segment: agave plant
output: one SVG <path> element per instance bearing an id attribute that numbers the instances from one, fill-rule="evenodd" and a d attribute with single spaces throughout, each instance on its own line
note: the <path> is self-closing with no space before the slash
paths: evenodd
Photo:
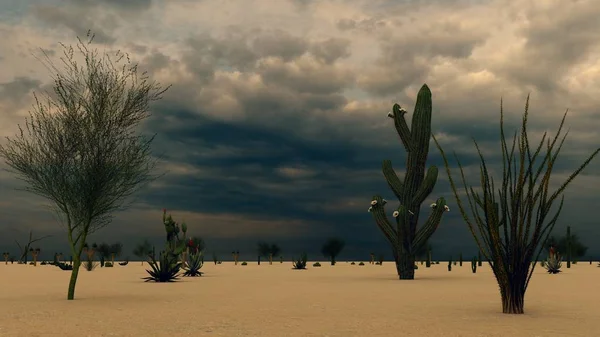
<path id="1" fill-rule="evenodd" d="M 183 268 L 185 271 L 183 276 L 187 276 L 191 277 L 202 276 L 203 272 L 199 272 L 203 265 L 203 251 L 198 251 L 187 256 L 185 264 Z"/>
<path id="2" fill-rule="evenodd" d="M 562 257 L 557 252 L 556 254 L 552 254 L 549 256 L 544 264 L 544 268 L 551 274 L 556 274 L 562 272 L 560 269 L 562 265 Z"/>
<path id="3" fill-rule="evenodd" d="M 178 278 L 178 274 L 181 268 L 181 264 L 178 260 L 177 255 L 171 254 L 167 252 L 160 252 L 158 262 L 153 255 L 149 255 L 149 259 L 148 263 L 152 270 L 146 270 L 149 275 L 148 277 L 142 278 L 147 282 L 151 281 L 158 282 L 175 282 Z"/>
<path id="4" fill-rule="evenodd" d="M 293 269 L 297 269 L 298 270 L 302 269 L 306 269 L 307 261 L 307 257 L 306 253 L 303 253 L 300 258 L 300 259 L 294 261 L 293 264 Z"/>

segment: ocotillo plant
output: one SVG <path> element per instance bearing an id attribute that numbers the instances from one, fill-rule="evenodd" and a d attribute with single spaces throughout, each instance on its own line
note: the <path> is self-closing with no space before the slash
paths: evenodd
<path id="1" fill-rule="evenodd" d="M 560 135 L 567 113 L 565 113 L 553 141 L 546 140 L 547 132 L 544 133 L 537 149 L 531 149 L 527 133 L 529 102 L 528 95 L 519 138 L 516 130 L 514 134 L 512 147 L 509 152 L 504 133 L 502 101 L 500 111 L 500 140 L 503 166 L 501 183 L 499 187 L 494 183 L 478 144 L 474 142 L 480 158 L 480 173 L 481 191 L 468 187 L 462 166 L 457 159 L 463 185 L 474 221 L 470 219 L 462 202 L 451 174 L 447 157 L 434 136 L 433 138 L 443 158 L 451 187 L 461 214 L 480 250 L 490 265 L 499 285 L 501 297 L 503 313 L 514 314 L 524 314 L 524 296 L 535 267 L 531 262 L 537 260 L 546 241 L 554 226 L 562 209 L 564 196 L 561 198 L 559 207 L 552 217 L 550 213 L 553 203 L 573 180 L 591 161 L 600 151 L 598 147 L 560 186 L 555 192 L 549 191 L 549 184 L 552 172 L 566 136 L 562 137 L 555 151 L 554 147 Z M 536 162 L 542 148 L 546 148 L 546 153 L 542 155 L 541 162 L 537 167 Z M 519 150 L 515 156 L 515 146 Z"/>
<path id="2" fill-rule="evenodd" d="M 571 249 L 572 251 L 571 238 L 571 227 L 569 226 L 567 226 L 567 232 L 566 236 L 567 246 L 566 248 L 567 252 L 567 268 L 570 268 L 571 266 L 571 262 L 572 254 Z"/>
<path id="3" fill-rule="evenodd" d="M 403 180 L 398 177 L 393 168 L 390 160 L 384 160 L 382 164 L 383 174 L 389 186 L 399 201 L 399 206 L 392 212 L 395 219 L 395 227 L 388 219 L 384 207 L 387 201 L 378 195 L 373 196 L 369 210 L 373 215 L 376 223 L 392 246 L 399 279 L 414 279 L 415 254 L 435 232 L 441 220 L 444 210 L 448 210 L 445 199 L 440 197 L 432 206 L 432 210 L 429 217 L 421 227 L 417 228 L 421 205 L 432 191 L 437 180 L 438 170 L 436 166 L 430 166 L 425 175 L 425 166 L 428 154 L 431 131 L 432 102 L 430 89 L 425 83 L 418 92 L 410 131 L 404 116 L 407 112 L 397 104 L 393 104 L 393 111 L 387 115 L 393 120 L 397 132 L 407 153 L 406 172 Z"/>

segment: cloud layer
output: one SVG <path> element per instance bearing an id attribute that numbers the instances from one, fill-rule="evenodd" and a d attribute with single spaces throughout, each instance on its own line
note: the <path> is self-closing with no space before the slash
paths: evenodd
<path id="1" fill-rule="evenodd" d="M 396 101 L 411 113 L 418 88 L 426 82 L 433 92 L 433 130 L 447 151 L 455 151 L 477 185 L 478 163 L 471 136 L 480 143 L 491 168 L 499 173 L 499 107 L 503 98 L 507 130 L 514 130 L 519 125 L 527 94 L 531 94 L 529 133 L 536 143 L 547 130 L 552 137 L 566 109 L 570 109 L 566 124 L 570 132 L 551 183 L 557 187 L 599 144 L 600 108 L 600 7 L 593 1 L 431 1 L 426 4 L 405 2 L 351 1 L 252 1 L 236 2 L 179 0 L 167 1 L 69 1 L 69 5 L 56 6 L 57 1 L 29 1 L 1 5 L 0 35 L 6 37 L 0 47 L 0 136 L 13 136 L 31 108 L 33 94 L 51 88 L 50 72 L 35 57 L 41 49 L 57 61 L 62 52 L 58 42 L 73 44 L 91 28 L 96 35 L 95 46 L 105 51 L 125 50 L 153 79 L 173 87 L 153 107 L 152 116 L 143 126 L 143 133 L 157 133 L 153 149 L 164 158 L 160 168 L 169 172 L 140 194 L 134 207 L 117 215 L 113 223 L 92 237 L 92 241 L 123 241 L 129 253 L 137 241 L 147 238 L 159 246 L 162 239 L 161 208 L 168 208 L 176 219 L 185 219 L 192 234 L 204 236 L 209 250 L 224 255 L 237 248 L 248 259 L 254 258 L 258 239 L 278 242 L 287 257 L 305 250 L 317 258 L 324 238 L 335 235 L 347 240 L 346 257 L 365 260 L 371 250 L 391 256 L 389 246 L 366 211 L 372 194 L 393 197 L 380 171 L 381 160 L 389 158 L 402 176 L 406 156 L 387 113 Z M 30 228 L 37 235 L 53 234 L 43 245 L 49 251 L 66 249 L 65 233 L 38 197 L 13 190 L 24 186 L 9 173 L 0 172 L 0 248 L 16 249 L 13 239 L 24 240 Z M 567 190 L 565 207 L 556 230 L 561 232 L 570 224 L 595 254 L 594 240 L 600 233 L 592 211 L 600 198 L 600 171 L 597 159 Z M 436 258 L 475 253 L 474 245 L 452 199 L 446 175 L 441 173 L 437 186 L 426 203 L 445 195 L 452 209 L 432 239 Z M 430 164 L 443 165 L 437 148 L 430 147 Z"/>

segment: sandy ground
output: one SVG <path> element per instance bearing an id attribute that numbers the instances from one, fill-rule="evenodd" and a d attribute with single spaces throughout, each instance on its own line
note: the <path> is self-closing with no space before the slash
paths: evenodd
<path id="1" fill-rule="evenodd" d="M 184 278 L 178 283 L 145 283 L 140 278 L 147 275 L 139 262 L 130 262 L 126 267 L 98 268 L 91 272 L 80 270 L 75 301 L 66 301 L 66 294 L 70 273 L 53 266 L 0 265 L 0 336 L 48 337 L 89 336 L 274 336 L 278 337 L 293 336 L 501 336 L 505 337 L 598 336 L 598 319 L 600 315 L 600 293 L 597 289 L 600 271 L 596 264 L 580 263 L 558 275 L 547 275 L 542 268 L 537 267 L 526 295 L 526 315 L 506 315 L 501 313 L 499 291 L 490 269 L 485 265 L 472 275 L 469 262 L 448 272 L 446 263 L 429 267 L 420 266 L 414 281 L 398 281 L 393 263 L 385 261 L 383 266 L 370 265 L 360 266 L 342 262 L 332 267 L 322 261 L 323 267 L 313 268 L 311 263 L 308 270 L 291 270 L 291 262 L 242 266 L 227 262 L 220 265 L 208 263 L 203 267 L 204 276 L 197 278 Z"/>

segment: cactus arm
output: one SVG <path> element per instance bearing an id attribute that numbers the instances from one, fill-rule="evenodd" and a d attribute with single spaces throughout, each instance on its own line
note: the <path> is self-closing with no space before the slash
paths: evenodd
<path id="1" fill-rule="evenodd" d="M 436 166 L 431 166 L 428 170 L 422 183 L 421 184 L 411 202 L 415 205 L 420 205 L 434 189 L 438 176 L 438 170 Z"/>
<path id="2" fill-rule="evenodd" d="M 437 206 L 432 212 L 425 223 L 421 227 L 417 232 L 414 239 L 412 243 L 412 248 L 415 252 L 417 250 L 430 238 L 437 228 L 441 220 L 446 202 L 444 198 L 439 198 L 436 202 Z"/>
<path id="3" fill-rule="evenodd" d="M 393 108 L 393 112 L 394 124 L 396 129 L 407 152 L 411 152 L 413 148 L 412 140 L 411 137 L 411 133 L 404 117 L 406 111 L 401 109 L 400 105 L 394 103 Z"/>
<path id="4" fill-rule="evenodd" d="M 382 163 L 382 171 L 388 185 L 399 200 L 403 203 L 403 184 L 402 182 L 395 172 L 393 168 L 390 160 L 384 160 Z"/>
<path id="5" fill-rule="evenodd" d="M 388 220 L 385 211 L 382 200 L 380 196 L 376 195 L 371 199 L 377 201 L 377 206 L 372 208 L 374 209 L 371 212 L 375 220 L 377 225 L 384 234 L 387 239 L 395 246 L 397 245 L 398 241 L 398 235 L 397 231 L 393 228 L 392 224 Z"/>
<path id="6" fill-rule="evenodd" d="M 419 161 L 422 161 L 424 166 L 428 153 L 430 140 L 431 136 L 431 125 L 432 103 L 431 91 L 425 83 L 418 93 L 413 117 L 411 125 L 411 129 L 412 143 L 415 149 L 418 149 L 419 153 Z"/>

